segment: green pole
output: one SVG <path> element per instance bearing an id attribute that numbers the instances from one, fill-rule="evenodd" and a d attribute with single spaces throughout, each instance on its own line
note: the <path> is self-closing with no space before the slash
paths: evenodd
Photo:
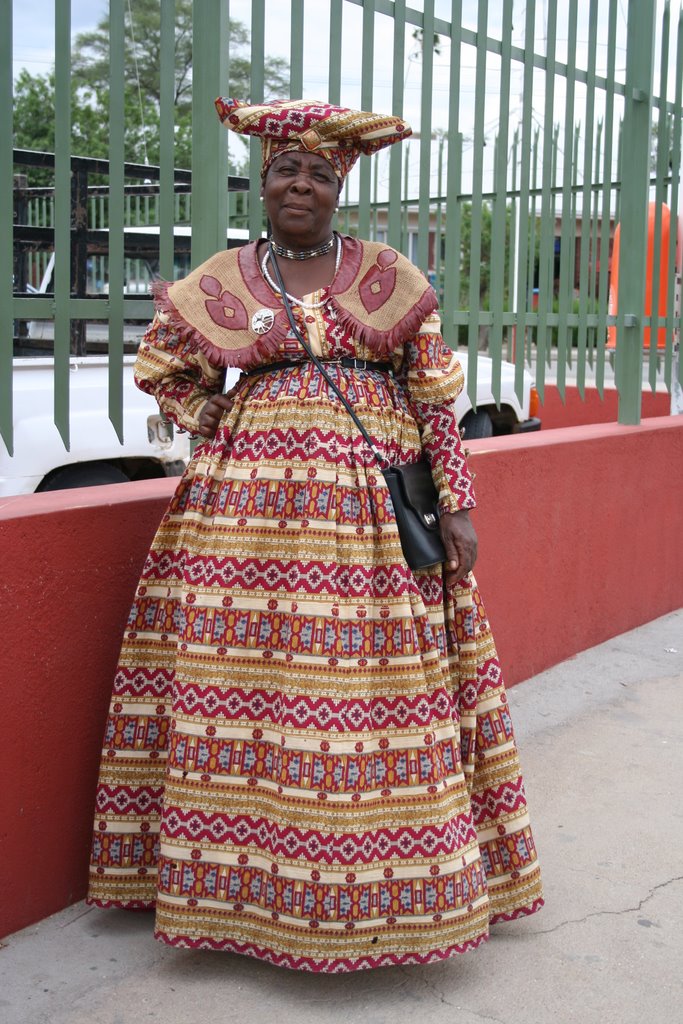
<path id="1" fill-rule="evenodd" d="M 174 229 L 175 219 L 174 170 L 175 165 L 174 142 L 174 69 L 175 47 L 175 0 L 161 0 L 160 25 L 160 177 L 158 213 L 160 258 L 159 263 L 161 276 L 172 281 L 174 274 Z"/>
<path id="2" fill-rule="evenodd" d="M 642 354 L 647 245 L 648 193 L 650 166 L 650 137 L 655 28 L 655 0 L 629 0 L 628 9 L 627 44 L 623 139 L 624 171 L 622 188 L 619 287 L 617 322 L 616 373 L 619 394 L 618 422 L 625 424 L 638 424 L 640 419 L 642 384 Z"/>
<path id="3" fill-rule="evenodd" d="M 417 253 L 417 264 L 426 275 L 429 267 L 430 214 L 432 127 L 432 100 L 434 52 L 433 48 L 434 30 L 434 0 L 425 0 L 424 7 L 422 45 L 422 70 L 419 161 L 418 230 Z"/>
<path id="4" fill-rule="evenodd" d="M 375 0 L 365 0 L 363 6 L 361 48 L 362 59 L 361 80 L 361 107 L 365 110 L 373 110 L 375 18 Z M 370 231 L 371 179 L 371 161 L 364 155 L 359 161 L 358 170 L 359 176 L 357 230 L 359 238 L 368 238 Z"/>
<path id="5" fill-rule="evenodd" d="M 204 0 L 193 5 L 193 97 L 192 120 L 192 267 L 196 266 L 226 246 L 228 199 L 227 187 L 228 165 L 228 146 L 225 128 L 220 124 L 214 108 L 215 97 L 227 91 L 226 63 L 227 59 L 229 6 L 220 0 Z"/>
<path id="6" fill-rule="evenodd" d="M 11 230 L 5 230 L 0 241 L 0 434 L 11 456 L 13 453 L 13 239 Z M 12 4 L 0 5 L 0 94 L 5 112 L 11 111 L 13 102 L 12 63 Z M 8 227 L 13 221 L 13 143 L 11 130 L 6 130 L 0 137 L 0 221 Z"/>
<path id="7" fill-rule="evenodd" d="M 125 107 L 124 97 L 125 83 L 125 25 L 126 9 L 122 0 L 112 0 L 110 7 L 110 33 L 109 158 L 110 163 L 109 186 L 109 321 L 108 325 L 109 341 L 108 391 L 109 417 L 119 439 L 123 443 L 123 414 L 124 308 L 125 264 L 124 227 L 126 216 L 124 163 Z"/>
<path id="8" fill-rule="evenodd" d="M 63 0 L 55 6 L 55 173 L 54 235 L 55 253 L 54 289 L 54 420 L 66 448 L 70 449 L 69 402 L 70 380 L 70 312 L 69 306 L 70 290 L 71 201 L 70 196 L 71 168 L 71 72 L 70 5 Z"/>
<path id="9" fill-rule="evenodd" d="M 393 25 L 394 31 L 394 61 L 392 81 L 392 115 L 403 117 L 405 60 L 405 19 L 406 5 L 405 0 L 395 0 Z M 387 243 L 397 249 L 401 248 L 401 217 L 402 211 L 401 194 L 402 174 L 401 167 L 402 147 L 398 145 L 390 146 L 389 159 L 389 199 L 387 221 Z"/>

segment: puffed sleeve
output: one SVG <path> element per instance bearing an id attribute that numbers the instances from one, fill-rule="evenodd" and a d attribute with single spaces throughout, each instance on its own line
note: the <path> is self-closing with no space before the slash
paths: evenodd
<path id="1" fill-rule="evenodd" d="M 464 375 L 457 355 L 443 341 L 439 316 L 435 313 L 427 318 L 414 338 L 404 344 L 404 352 L 399 377 L 408 395 L 412 410 L 419 427 L 423 450 L 430 464 L 439 496 L 439 512 L 452 512 L 476 506 L 472 479 L 458 429 L 455 407 L 455 400 L 464 387 Z"/>
<path id="2" fill-rule="evenodd" d="M 206 357 L 188 342 L 181 340 L 176 332 L 168 326 L 164 313 L 157 313 L 142 339 L 134 368 L 135 384 L 143 391 L 154 396 L 162 412 L 181 429 L 193 433 L 198 433 L 198 415 L 205 402 L 213 395 L 222 390 L 226 370 L 214 367 L 207 361 Z"/>

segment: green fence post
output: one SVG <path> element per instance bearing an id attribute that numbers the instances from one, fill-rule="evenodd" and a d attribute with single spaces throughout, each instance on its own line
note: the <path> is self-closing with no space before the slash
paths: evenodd
<path id="1" fill-rule="evenodd" d="M 553 284 L 551 267 L 554 263 L 554 243 L 555 217 L 553 188 L 555 181 L 557 142 L 557 129 L 553 130 L 555 86 L 557 20 L 557 8 L 554 3 L 547 9 L 545 98 L 541 182 L 541 215 L 539 227 L 538 322 L 536 336 L 536 385 L 540 400 L 544 400 L 545 370 L 546 357 L 550 354 L 548 342 L 548 315 L 551 311 Z"/>
<path id="2" fill-rule="evenodd" d="M 226 69 L 228 38 L 229 5 L 220 0 L 203 0 L 193 5 L 193 88 L 192 111 L 192 264 L 194 268 L 216 252 L 226 247 L 228 153 L 225 129 L 217 118 L 213 101 L 227 86 Z"/>
<path id="3" fill-rule="evenodd" d="M 303 98 L 303 68 L 304 46 L 304 5 L 303 0 L 291 0 L 291 9 L 290 16 L 291 22 L 290 45 L 290 99 L 299 99 Z"/>
<path id="4" fill-rule="evenodd" d="M 387 243 L 397 249 L 401 248 L 401 212 L 402 146 L 396 145 L 389 148 L 389 188 L 387 222 Z M 394 59 L 392 83 L 392 115 L 403 117 L 405 60 L 405 0 L 395 0 L 393 25 L 394 35 L 393 43 L 394 51 Z"/>
<path id="5" fill-rule="evenodd" d="M 589 15 L 588 62 L 583 173 L 583 186 L 581 206 L 579 289 L 579 321 L 577 337 L 577 385 L 583 400 L 585 392 L 586 365 L 588 353 L 588 327 L 589 301 L 593 296 L 591 289 L 589 258 L 591 251 L 595 253 L 595 245 L 591 243 L 591 198 L 593 175 L 593 161 L 595 141 L 599 144 L 600 128 L 598 128 L 598 141 L 595 137 L 595 85 L 597 50 L 597 38 L 598 0 L 591 0 Z"/>
<path id="6" fill-rule="evenodd" d="M 343 17 L 343 0 L 330 0 L 330 25 L 329 48 L 328 93 L 328 101 L 333 104 L 340 105 L 341 85 L 341 65 L 342 49 L 341 45 Z"/>
<path id="7" fill-rule="evenodd" d="M 683 100 L 683 9 L 680 10 L 678 23 L 676 47 L 675 104 L 672 129 L 671 168 L 671 227 L 669 245 L 669 265 L 671 274 L 667 305 L 667 333 L 671 331 L 673 345 L 667 347 L 664 364 L 664 379 L 672 395 L 672 412 L 681 410 L 683 406 L 683 396 L 681 385 L 683 378 L 683 365 L 680 359 L 681 315 L 680 302 L 674 314 L 677 275 L 676 264 L 677 232 L 672 227 L 679 224 L 679 216 L 683 215 L 683 191 L 681 175 Z M 678 369 L 674 375 L 674 360 Z"/>
<path id="8" fill-rule="evenodd" d="M 361 79 L 361 108 L 368 111 L 373 110 L 375 18 L 375 0 L 366 0 L 363 4 L 361 50 L 362 56 Z M 359 238 L 368 238 L 370 231 L 371 173 L 371 163 L 367 156 L 361 156 L 358 166 L 358 174 L 359 178 L 358 197 L 357 233 Z"/>
<path id="9" fill-rule="evenodd" d="M 655 30 L 655 0 L 629 0 L 628 9 L 626 76 L 623 135 L 624 173 L 622 184 L 620 254 L 616 365 L 619 396 L 618 422 L 626 424 L 640 423 L 642 382 L 643 313 L 645 293 L 651 113 Z"/>
<path id="10" fill-rule="evenodd" d="M 0 239 L 0 432 L 9 453 L 13 454 L 13 247 L 12 232 L 6 229 Z M 2 4 L 0 8 L 0 102 L 5 115 L 13 110 L 12 57 L 12 4 Z M 0 223 L 11 225 L 13 220 L 13 173 L 12 130 L 0 132 Z"/>
<path id="11" fill-rule="evenodd" d="M 532 139 L 533 85 L 534 63 L 535 0 L 528 0 L 526 7 L 524 41 L 520 165 L 519 214 L 517 219 L 518 241 L 512 252 L 513 284 L 511 288 L 511 304 L 516 313 L 514 331 L 515 390 L 518 396 L 522 396 L 527 328 L 528 294 L 533 287 L 535 212 L 535 196 L 530 204 L 531 169 L 536 146 Z"/>
<path id="12" fill-rule="evenodd" d="M 458 328 L 454 322 L 455 313 L 460 304 L 460 267 L 461 263 L 460 240 L 460 218 L 461 206 L 459 197 L 461 182 L 460 173 L 462 157 L 462 137 L 459 131 L 459 120 L 461 61 L 462 0 L 451 0 L 451 45 L 449 87 L 450 98 L 447 133 L 448 143 L 446 174 L 446 192 L 449 200 L 446 204 L 444 261 L 444 277 L 442 323 L 443 337 L 450 347 L 456 349 L 458 345 Z"/>
<path id="13" fill-rule="evenodd" d="M 265 32 L 265 0 L 252 0 L 250 94 L 250 102 L 261 103 L 264 99 Z M 264 224 L 263 204 L 257 200 L 261 183 L 260 174 L 262 150 L 260 140 L 256 138 L 249 138 L 249 169 L 250 187 L 248 199 L 248 226 L 251 239 L 256 239 L 261 235 Z"/>
<path id="14" fill-rule="evenodd" d="M 125 178 L 124 174 L 125 72 L 125 15 L 124 0 L 111 0 L 110 7 L 109 40 L 110 65 L 109 70 L 109 195 L 108 218 L 109 313 L 108 330 L 109 343 L 108 388 L 109 417 L 120 441 L 123 442 L 123 413 L 124 295 L 125 265 L 124 226 L 126 222 Z"/>
<path id="15" fill-rule="evenodd" d="M 485 132 L 484 134 L 487 66 L 488 0 L 482 0 L 478 5 L 477 24 L 477 44 L 475 78 L 472 203 L 471 216 L 469 302 L 467 391 L 474 408 L 476 409 L 477 383 L 477 358 L 479 343 L 479 331 L 481 320 L 481 296 L 480 292 L 482 251 L 483 186 Z"/>
<path id="16" fill-rule="evenodd" d="M 598 291 L 599 301 L 597 335 L 596 388 L 601 400 L 604 394 L 608 304 L 608 277 L 611 228 L 612 164 L 615 121 L 615 89 L 616 43 L 618 0 L 610 0 L 607 40 L 607 82 L 605 92 L 605 126 L 602 191 L 602 219 L 600 227 L 600 270 Z"/>
<path id="17" fill-rule="evenodd" d="M 419 162 L 418 221 L 418 231 L 416 261 L 419 268 L 427 275 L 429 268 L 429 243 L 430 239 L 431 187 L 432 109 L 434 51 L 433 47 L 434 33 L 434 0 L 424 0 L 424 10 L 421 46 L 421 59 L 422 63 Z"/>
<path id="18" fill-rule="evenodd" d="M 162 277 L 172 281 L 174 274 L 174 235 L 175 213 L 174 174 L 175 162 L 174 125 L 175 17 L 175 0 L 161 0 L 160 23 L 160 167 L 158 215 L 159 231 L 159 268 Z"/>
<path id="19" fill-rule="evenodd" d="M 500 129 L 496 141 L 494 164 L 494 196 L 492 202 L 491 244 L 489 291 L 490 298 L 489 307 L 492 317 L 489 338 L 489 356 L 493 359 L 492 378 L 492 393 L 496 406 L 500 408 L 502 359 L 502 342 L 506 259 L 508 252 L 506 241 L 507 227 L 507 198 L 508 128 L 510 104 L 511 57 L 511 41 L 513 29 L 513 6 L 511 0 L 504 0 L 503 10 L 499 116 Z"/>
<path id="20" fill-rule="evenodd" d="M 54 245 L 55 251 L 54 296 L 54 420 L 67 450 L 70 446 L 69 417 L 70 360 L 70 299 L 71 187 L 71 77 L 70 2 L 63 0 L 55 5 L 55 181 Z"/>
<path id="21" fill-rule="evenodd" d="M 666 99 L 667 95 L 668 63 L 666 59 L 669 50 L 670 30 L 670 0 L 666 0 L 662 20 L 659 94 L 658 131 L 655 179 L 655 210 L 653 254 L 651 284 L 650 344 L 649 357 L 649 380 L 652 391 L 656 391 L 659 357 L 658 345 L 659 337 L 659 312 L 660 286 L 664 275 L 667 288 L 674 283 L 669 277 L 666 256 L 662 267 L 662 247 L 663 207 L 667 200 L 667 186 L 670 159 L 669 118 Z M 667 344 L 671 347 L 671 338 Z"/>

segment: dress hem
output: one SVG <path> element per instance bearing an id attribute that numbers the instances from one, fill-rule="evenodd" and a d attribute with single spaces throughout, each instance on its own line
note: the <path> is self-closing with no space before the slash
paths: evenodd
<path id="1" fill-rule="evenodd" d="M 545 901 L 543 897 L 539 897 L 531 905 L 521 907 L 507 913 L 503 912 L 491 915 L 489 922 L 491 926 L 501 923 L 510 922 L 525 917 L 530 916 L 543 908 Z"/>
<path id="2" fill-rule="evenodd" d="M 190 939 L 183 937 L 172 937 L 160 930 L 155 930 L 154 938 L 175 948 L 200 949 L 235 953 L 288 969 L 318 973 L 348 973 L 361 970 L 392 966 L 421 965 L 443 961 L 475 949 L 489 938 L 487 933 L 466 942 L 426 953 L 388 953 L 349 958 L 319 958 L 299 957 L 275 951 L 252 943 L 243 943 L 229 939 L 218 940 L 210 938 Z"/>

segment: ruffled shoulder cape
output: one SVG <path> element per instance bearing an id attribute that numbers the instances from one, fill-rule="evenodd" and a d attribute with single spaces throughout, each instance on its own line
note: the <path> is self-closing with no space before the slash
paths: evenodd
<path id="1" fill-rule="evenodd" d="M 274 356 L 289 331 L 288 319 L 283 305 L 264 280 L 257 259 L 257 242 L 252 242 L 240 248 L 219 252 L 182 280 L 172 283 L 159 281 L 152 285 L 156 308 L 182 338 L 199 348 L 214 366 L 233 366 L 248 369 Z M 401 254 L 385 245 L 344 236 L 342 261 L 329 291 L 329 301 L 341 323 L 376 356 L 386 356 L 414 335 L 424 321 L 438 306 L 436 294 L 421 272 Z"/>

